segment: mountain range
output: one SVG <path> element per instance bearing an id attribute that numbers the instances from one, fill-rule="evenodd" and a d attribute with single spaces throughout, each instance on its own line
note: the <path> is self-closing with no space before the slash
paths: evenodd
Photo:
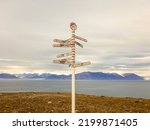
<path id="1" fill-rule="evenodd" d="M 132 73 L 126 73 L 121 75 L 116 73 L 111 73 L 95 72 L 83 72 L 81 73 L 77 73 L 76 75 L 76 79 L 79 80 L 144 80 L 144 77 L 142 77 L 136 74 Z M 43 79 L 60 80 L 67 80 L 71 79 L 71 75 L 60 75 L 48 73 L 44 73 L 40 74 L 36 73 L 32 73 L 16 74 L 0 73 L 0 79 Z"/>

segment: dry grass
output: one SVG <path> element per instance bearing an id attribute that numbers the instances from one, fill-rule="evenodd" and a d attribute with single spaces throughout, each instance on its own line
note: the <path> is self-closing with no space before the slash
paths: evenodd
<path id="1" fill-rule="evenodd" d="M 27 112 L 36 113 L 44 113 L 42 112 L 51 113 L 58 113 L 67 112 L 67 113 L 71 111 L 71 95 L 68 93 L 42 93 L 36 92 L 38 93 L 29 92 L 31 93 L 0 93 L 0 112 L 4 112 L 21 113 L 29 113 Z M 133 113 L 138 113 L 138 112 L 142 113 L 146 113 L 150 112 L 150 99 L 128 98 L 118 98 L 112 97 L 98 96 L 94 96 L 78 94 L 76 96 L 76 111 L 82 113 Z"/>

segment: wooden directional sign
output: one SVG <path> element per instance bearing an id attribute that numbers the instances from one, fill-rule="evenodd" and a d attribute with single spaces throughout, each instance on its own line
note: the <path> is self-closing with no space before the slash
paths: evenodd
<path id="1" fill-rule="evenodd" d="M 66 41 L 67 42 L 61 43 L 55 43 L 54 42 L 53 47 L 71 47 L 73 45 L 71 44 L 75 44 L 74 43 Z"/>
<path id="2" fill-rule="evenodd" d="M 75 45 L 76 44 L 82 48 L 83 48 L 83 45 L 78 42 L 75 41 Z"/>
<path id="3" fill-rule="evenodd" d="M 64 44 L 67 45 L 74 45 L 75 44 L 72 39 L 67 39 L 69 40 L 66 40 Z"/>
<path id="4" fill-rule="evenodd" d="M 69 53 L 65 53 L 57 55 L 57 59 L 58 58 L 64 57 L 71 56 L 71 52 L 67 52 Z"/>
<path id="5" fill-rule="evenodd" d="M 71 47 L 71 45 L 68 45 L 60 43 L 61 44 L 53 44 L 53 47 Z"/>
<path id="6" fill-rule="evenodd" d="M 61 64 L 71 64 L 71 59 L 63 59 L 59 60 L 57 59 L 52 61 L 54 62 L 52 63 Z"/>
<path id="7" fill-rule="evenodd" d="M 87 65 L 90 65 L 92 63 L 89 61 L 85 62 L 72 65 L 72 67 L 76 67 L 74 68 Z"/>
<path id="8" fill-rule="evenodd" d="M 81 37 L 74 35 L 75 38 L 82 41 L 87 42 L 87 39 L 85 39 Z"/>
<path id="9" fill-rule="evenodd" d="M 57 43 L 65 43 L 65 40 L 56 39 L 52 40 Z"/>
<path id="10" fill-rule="evenodd" d="M 66 60 L 71 61 L 71 57 L 73 56 L 69 55 L 71 56 L 67 56 L 58 58 L 58 60 Z"/>
<path id="11" fill-rule="evenodd" d="M 65 61 L 53 60 L 53 63 L 58 64 L 67 64 L 69 63 Z"/>
<path id="12" fill-rule="evenodd" d="M 54 42 L 53 47 L 70 47 L 75 44 L 71 38 L 66 40 L 55 39 L 53 40 L 55 43 Z"/>

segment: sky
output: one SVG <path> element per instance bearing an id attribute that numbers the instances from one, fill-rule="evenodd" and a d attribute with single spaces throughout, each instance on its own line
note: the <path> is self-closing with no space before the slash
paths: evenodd
<path id="1" fill-rule="evenodd" d="M 97 72 L 120 73 L 118 74 L 127 73 L 135 73 L 144 76 L 150 76 L 150 0 L 78 0 L 0 0 L 0 73 L 45 73 L 70 74 L 70 68 L 66 65 L 55 64 L 52 62 L 56 55 L 70 51 L 70 48 L 56 48 L 52 47 L 53 41 L 56 38 L 65 40 L 71 37 L 71 31 L 69 26 L 72 21 L 76 23 L 78 27 L 76 31 L 77 35 L 87 39 L 87 43 L 80 42 L 85 46 L 82 48 L 76 46 L 76 62 L 78 63 L 86 61 L 91 61 L 92 65 L 77 68 L 76 72 L 90 71 Z"/>

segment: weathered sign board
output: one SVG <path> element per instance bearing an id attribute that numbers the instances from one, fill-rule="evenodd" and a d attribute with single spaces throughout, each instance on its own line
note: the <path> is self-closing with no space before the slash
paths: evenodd
<path id="1" fill-rule="evenodd" d="M 71 56 L 71 52 L 66 53 L 60 54 L 55 57 L 59 58 L 64 57 Z"/>
<path id="2" fill-rule="evenodd" d="M 92 63 L 89 61 L 86 62 L 80 63 L 72 65 L 72 67 L 76 67 L 74 68 L 79 67 L 89 65 Z"/>

